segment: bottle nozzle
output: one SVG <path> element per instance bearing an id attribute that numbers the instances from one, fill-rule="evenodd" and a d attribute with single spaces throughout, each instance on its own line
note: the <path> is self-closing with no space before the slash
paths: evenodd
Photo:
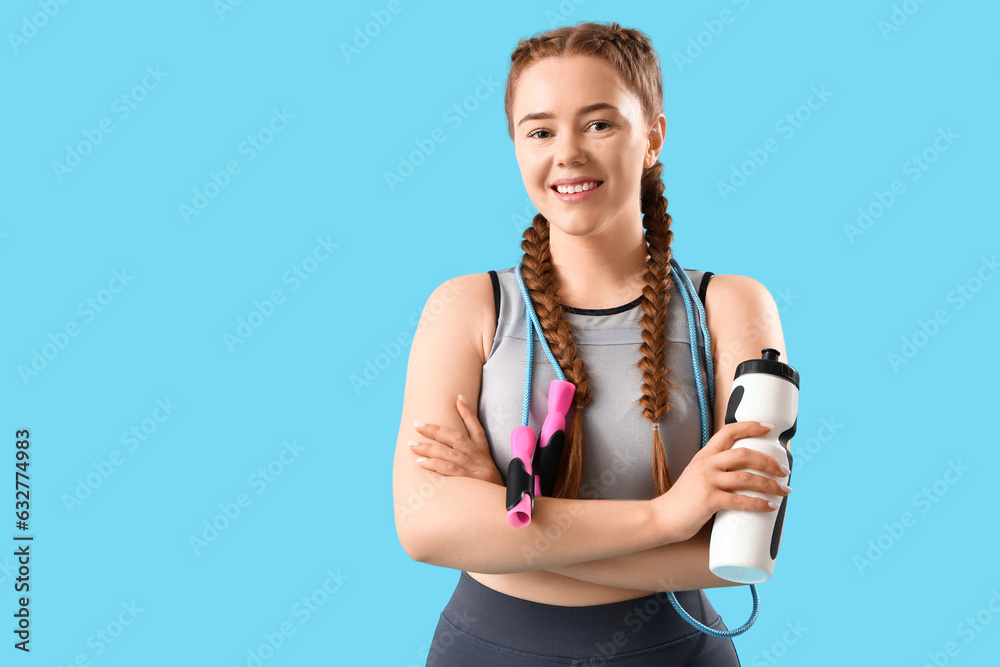
<path id="1" fill-rule="evenodd" d="M 762 359 L 769 360 L 777 360 L 780 355 L 780 352 L 772 348 L 766 348 L 762 350 Z"/>

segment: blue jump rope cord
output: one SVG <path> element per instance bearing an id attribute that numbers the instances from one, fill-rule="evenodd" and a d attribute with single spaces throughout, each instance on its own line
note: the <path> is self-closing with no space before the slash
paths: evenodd
<path id="1" fill-rule="evenodd" d="M 543 349 L 551 364 L 558 380 L 565 381 L 565 377 L 550 348 L 543 334 L 543 330 L 538 320 L 529 295 L 520 274 L 521 262 L 515 270 L 515 275 L 528 315 L 526 319 L 526 341 L 527 359 L 525 375 L 522 422 L 522 426 L 527 426 L 529 409 L 531 380 L 533 341 L 532 322 L 537 329 Z"/>
<path id="2" fill-rule="evenodd" d="M 672 266 L 671 270 L 677 282 L 681 281 L 679 274 L 683 276 L 683 283 L 686 289 L 678 289 L 685 303 L 689 328 L 691 354 L 698 394 L 702 432 L 702 448 L 706 444 L 709 438 L 708 412 L 705 402 L 705 394 L 698 361 L 694 319 L 688 290 L 693 296 L 697 292 L 683 268 L 672 258 L 670 262 Z M 687 613 L 678 602 L 673 592 L 668 592 L 668 598 L 675 610 L 690 624 L 703 633 L 718 637 L 733 637 L 741 634 L 750 628 L 759 614 L 759 599 L 755 584 L 750 584 L 753 601 L 753 609 L 749 620 L 743 625 L 733 630 L 720 631 L 702 624 Z M 714 379 L 711 361 L 711 342 L 704 310 L 700 300 L 695 298 L 703 334 L 705 341 L 707 377 L 711 399 L 714 404 Z"/>
<path id="3" fill-rule="evenodd" d="M 677 283 L 686 308 L 695 380 L 697 385 L 701 420 L 702 448 L 709 440 L 708 412 L 705 401 L 705 393 L 698 362 L 695 326 L 689 291 L 693 296 L 697 293 L 688 275 L 675 259 L 671 258 L 671 271 Z M 559 380 L 565 380 L 564 374 L 554 357 L 543 334 L 528 293 L 520 275 L 521 262 L 515 270 L 515 276 L 525 304 L 527 313 L 526 323 L 527 359 L 525 376 L 522 426 L 528 425 L 532 361 L 533 339 L 532 322 L 537 329 L 542 347 Z M 668 598 L 675 609 L 688 623 L 703 633 L 718 637 L 732 637 L 742 634 L 752 626 L 759 613 L 759 598 L 755 584 L 750 584 L 753 601 L 753 610 L 748 622 L 733 630 L 720 631 L 700 623 L 683 609 L 672 592 L 668 592 Z M 696 298 L 694 301 L 698 311 L 700 324 L 705 343 L 709 401 L 714 404 L 714 379 L 711 352 L 711 342 L 705 313 L 701 300 Z"/>

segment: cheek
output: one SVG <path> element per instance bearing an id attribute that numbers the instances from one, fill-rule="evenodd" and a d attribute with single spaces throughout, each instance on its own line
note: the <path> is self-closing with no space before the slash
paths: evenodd
<path id="1" fill-rule="evenodd" d="M 518 167 L 526 186 L 531 188 L 537 183 L 544 184 L 544 175 L 537 164 L 527 155 L 517 152 L 515 155 Z"/>
<path id="2" fill-rule="evenodd" d="M 526 187 L 530 190 L 535 190 L 542 193 L 546 190 L 548 174 L 543 169 L 533 168 L 529 164 L 522 172 L 525 182 Z"/>

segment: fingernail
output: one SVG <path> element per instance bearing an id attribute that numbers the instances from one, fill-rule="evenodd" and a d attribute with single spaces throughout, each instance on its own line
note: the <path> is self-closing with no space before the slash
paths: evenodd
<path id="1" fill-rule="evenodd" d="M 768 505 L 773 509 L 777 509 L 779 508 L 781 503 L 778 501 L 768 501 Z M 418 461 L 420 460 L 422 459 L 418 459 Z"/>
<path id="2" fill-rule="evenodd" d="M 787 486 L 786 484 L 782 483 L 779 482 L 779 487 L 784 491 L 789 494 L 792 490 L 791 487 Z"/>
<path id="3" fill-rule="evenodd" d="M 460 401 L 464 404 L 468 406 L 468 402 L 466 400 L 463 396 L 464 395 L 459 394 L 458 397 Z"/>
<path id="4" fill-rule="evenodd" d="M 773 429 L 774 425 L 770 423 L 764 422 L 759 422 L 761 426 L 771 429 Z"/>
<path id="5" fill-rule="evenodd" d="M 790 469 L 783 464 L 779 464 L 779 467 L 782 472 L 786 476 L 790 475 Z"/>
<path id="6" fill-rule="evenodd" d="M 408 443 L 409 446 L 412 447 L 418 446 L 420 443 L 417 441 L 410 440 Z"/>
<path id="7" fill-rule="evenodd" d="M 415 428 L 419 428 L 426 427 L 426 423 L 420 422 L 421 421 L 416 421 L 415 420 L 414 425 Z"/>
<path id="8" fill-rule="evenodd" d="M 416 459 L 416 462 L 419 463 L 423 462 L 427 460 L 427 457 L 420 457 Z"/>

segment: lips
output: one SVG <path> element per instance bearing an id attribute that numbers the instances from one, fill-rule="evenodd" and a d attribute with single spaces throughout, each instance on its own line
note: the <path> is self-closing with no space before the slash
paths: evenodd
<path id="1" fill-rule="evenodd" d="M 603 183 L 603 181 L 597 179 L 580 178 L 576 179 L 566 179 L 553 183 L 549 188 L 558 193 L 558 187 L 570 187 L 579 186 L 585 184 L 592 184 L 587 191 L 593 191 L 600 187 Z"/>
<path id="2" fill-rule="evenodd" d="M 583 202 L 596 195 L 601 186 L 602 181 L 588 181 L 598 183 L 595 187 L 589 187 L 589 189 L 564 193 L 557 190 L 555 184 L 550 188 L 557 200 L 566 204 L 575 204 Z M 582 187 L 579 182 L 575 184 L 569 184 L 565 187 Z M 588 182 L 585 178 L 582 182 L 586 183 Z"/>

